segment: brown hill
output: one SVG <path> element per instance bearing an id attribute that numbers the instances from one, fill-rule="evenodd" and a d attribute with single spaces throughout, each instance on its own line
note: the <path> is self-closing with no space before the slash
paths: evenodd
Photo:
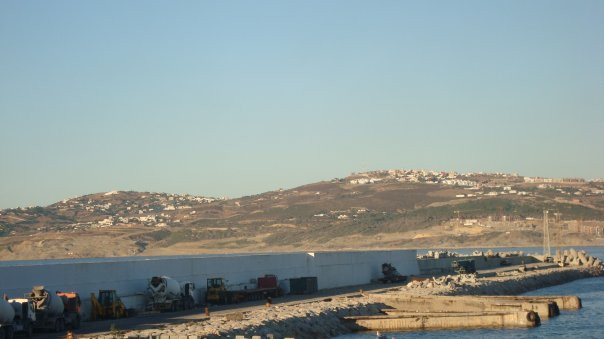
<path id="1" fill-rule="evenodd" d="M 233 199 L 219 199 L 197 196 L 142 192 L 113 192 L 93 194 L 66 200 L 44 207 L 0 210 L 0 257 L 4 260 L 73 257 L 304 250 L 411 247 L 510 246 L 540 245 L 542 241 L 542 218 L 544 209 L 562 213 L 562 222 L 551 227 L 565 235 L 559 238 L 568 244 L 603 244 L 602 239 L 581 231 L 587 226 L 602 227 L 604 218 L 604 200 L 602 182 L 564 182 L 547 184 L 525 183 L 522 177 L 495 174 L 403 173 L 381 171 L 356 174 L 346 178 L 310 184 L 292 189 L 275 191 Z"/>

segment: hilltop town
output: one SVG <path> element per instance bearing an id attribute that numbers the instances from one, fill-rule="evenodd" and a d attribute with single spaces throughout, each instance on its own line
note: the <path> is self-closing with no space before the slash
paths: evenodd
<path id="1" fill-rule="evenodd" d="M 327 249 L 451 247 L 476 246 L 524 246 L 541 245 L 544 215 L 549 219 L 554 245 L 604 245 L 604 182 L 600 179 L 524 177 L 516 174 L 496 173 L 462 173 L 439 171 L 401 169 L 353 173 L 347 177 L 232 199 L 179 194 L 116 191 L 92 194 L 63 200 L 45 207 L 16 208 L 0 210 L 0 256 L 3 260 L 75 257 L 267 251 L 301 249 Z"/>

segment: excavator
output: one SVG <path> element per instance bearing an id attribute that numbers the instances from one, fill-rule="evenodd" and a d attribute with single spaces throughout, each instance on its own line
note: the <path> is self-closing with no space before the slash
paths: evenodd
<path id="1" fill-rule="evenodd" d="M 407 278 L 406 276 L 400 275 L 396 268 L 390 263 L 383 263 L 382 266 L 382 271 L 383 277 L 377 280 L 383 283 L 399 283 L 404 282 L 408 279 Z"/>
<path id="2" fill-rule="evenodd" d="M 98 297 L 93 293 L 91 293 L 91 306 L 92 304 L 91 320 L 114 319 L 133 316 L 133 309 L 127 309 L 117 294 L 115 290 L 99 290 Z"/>

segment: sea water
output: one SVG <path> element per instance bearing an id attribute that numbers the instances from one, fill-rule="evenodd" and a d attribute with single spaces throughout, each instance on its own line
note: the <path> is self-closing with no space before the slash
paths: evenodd
<path id="1" fill-rule="evenodd" d="M 382 336 L 386 338 L 552 338 L 559 337 L 566 338 L 573 337 L 578 339 L 587 338 L 604 338 L 604 277 L 577 280 L 566 284 L 549 287 L 529 292 L 524 295 L 578 295 L 582 300 L 583 308 L 576 311 L 562 311 L 559 316 L 546 320 L 542 320 L 541 325 L 534 328 L 513 329 L 507 328 L 501 329 L 451 330 L 429 330 L 409 332 L 382 332 Z M 357 333 L 338 336 L 337 339 L 375 339 L 377 334 L 373 333 Z M 604 258 L 604 247 L 591 247 L 587 248 L 575 247 L 579 249 L 585 249 L 589 255 Z M 510 250 L 523 250 L 527 252 L 537 252 L 538 248 L 526 249 L 509 249 Z M 459 252 L 465 251 L 455 250 Z"/>

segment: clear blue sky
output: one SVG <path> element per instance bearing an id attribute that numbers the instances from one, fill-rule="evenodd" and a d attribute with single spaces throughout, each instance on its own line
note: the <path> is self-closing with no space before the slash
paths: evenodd
<path id="1" fill-rule="evenodd" d="M 0 208 L 48 204 L 66 197 L 114 189 L 184 193 L 233 197 L 348 175 L 352 171 L 394 168 L 423 168 L 465 171 L 508 171 L 527 175 L 604 177 L 604 1 L 135 1 L 0 1 Z"/>

